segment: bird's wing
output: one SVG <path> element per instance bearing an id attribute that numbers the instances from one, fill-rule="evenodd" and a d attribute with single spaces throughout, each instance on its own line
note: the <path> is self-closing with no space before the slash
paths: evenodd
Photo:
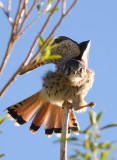
<path id="1" fill-rule="evenodd" d="M 83 81 L 80 87 L 81 96 L 82 94 L 84 98 L 85 97 L 90 89 L 91 89 L 94 82 L 94 80 L 95 72 L 92 70 L 87 68 L 86 71 L 87 72 L 86 77 Z"/>
<path id="2" fill-rule="evenodd" d="M 35 58 L 31 63 L 31 64 L 26 67 L 21 69 L 19 73 L 19 75 L 21 75 L 33 70 L 43 65 L 50 63 L 57 64 L 64 59 L 68 60 L 79 56 L 80 54 L 80 50 L 78 46 L 78 43 L 74 41 L 69 38 L 64 36 L 59 36 L 61 37 L 57 37 L 52 44 L 53 45 L 55 45 L 55 47 L 52 47 L 51 51 L 51 55 L 59 55 L 62 57 L 58 59 L 52 59 L 44 60 L 40 59 L 40 60 Z"/>

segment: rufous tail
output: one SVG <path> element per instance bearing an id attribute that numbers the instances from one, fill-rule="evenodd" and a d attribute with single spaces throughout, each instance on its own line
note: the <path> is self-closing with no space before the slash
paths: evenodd
<path id="1" fill-rule="evenodd" d="M 63 115 L 64 111 L 62 107 L 59 107 L 55 105 L 53 105 L 45 99 L 43 93 L 42 95 L 42 91 L 40 91 L 28 98 L 16 104 L 9 107 L 5 110 L 8 114 L 10 119 L 16 120 L 16 123 L 15 123 L 17 126 L 22 125 L 27 122 L 35 115 L 29 130 L 34 133 L 40 128 L 44 121 L 45 121 L 45 134 L 50 138 L 53 133 L 53 132 L 58 136 L 62 135 L 61 134 L 62 128 Z M 75 134 L 77 134 L 79 133 L 79 128 L 78 123 L 73 111 L 71 110 L 70 112 L 68 124 L 68 130 L 69 134 L 71 129 Z"/>

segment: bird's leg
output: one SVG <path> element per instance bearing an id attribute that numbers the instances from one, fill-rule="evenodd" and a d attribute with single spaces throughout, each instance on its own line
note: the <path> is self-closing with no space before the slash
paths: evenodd
<path id="1" fill-rule="evenodd" d="M 64 109 L 64 105 L 67 103 L 69 113 L 71 109 L 74 109 L 76 111 L 80 110 L 87 107 L 95 108 L 93 107 L 97 104 L 95 102 L 91 102 L 87 104 L 85 101 L 83 96 L 81 95 L 78 96 L 76 101 L 73 101 L 73 103 L 66 101 L 65 100 L 62 106 Z"/>
<path id="2" fill-rule="evenodd" d="M 64 107 L 67 103 L 68 109 L 68 113 L 69 111 L 69 114 L 72 109 L 73 107 L 74 109 L 74 105 L 71 103 L 67 101 L 64 101 L 63 105 L 62 106 L 63 109 Z"/>
<path id="3" fill-rule="evenodd" d="M 80 110 L 84 108 L 89 107 L 94 108 L 95 105 L 97 105 L 93 102 L 91 102 L 88 104 L 85 102 L 84 97 L 83 95 L 78 95 L 77 99 L 74 101 L 73 100 L 74 110 L 78 111 L 76 110 Z"/>
<path id="4" fill-rule="evenodd" d="M 75 109 L 77 111 L 87 107 L 95 108 L 93 107 L 97 104 L 94 102 L 90 102 L 90 103 L 83 106 L 74 107 L 74 111 Z"/>

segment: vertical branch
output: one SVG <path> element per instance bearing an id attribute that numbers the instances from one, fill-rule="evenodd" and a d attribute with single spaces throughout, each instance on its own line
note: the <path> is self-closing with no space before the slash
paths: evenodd
<path id="1" fill-rule="evenodd" d="M 60 152 L 60 160 L 67 160 L 67 140 L 64 139 L 68 138 L 68 126 L 69 114 L 68 105 L 66 101 L 64 107 L 64 112 L 62 126 L 62 133 L 61 137 Z"/>

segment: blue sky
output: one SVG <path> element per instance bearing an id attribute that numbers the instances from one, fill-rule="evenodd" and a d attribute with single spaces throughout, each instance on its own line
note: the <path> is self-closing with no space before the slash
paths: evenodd
<path id="1" fill-rule="evenodd" d="M 55 34 L 56 37 L 61 35 L 69 37 L 78 42 L 80 42 L 91 39 L 91 45 L 89 59 L 89 67 L 95 71 L 95 80 L 94 84 L 92 88 L 89 92 L 85 99 L 88 103 L 89 102 L 93 101 L 97 103 L 94 109 L 98 114 L 102 110 L 104 110 L 103 120 L 100 122 L 100 126 L 102 126 L 111 123 L 117 122 L 117 108 L 116 104 L 117 94 L 117 71 L 116 73 L 117 65 L 117 4 L 116 0 L 111 1 L 107 0 L 91 0 L 89 1 L 85 0 L 81 0 L 64 21 Z M 2 159 L 6 160 L 13 159 L 11 160 L 30 159 L 28 160 L 35 159 L 47 159 L 55 160 L 59 159 L 59 152 L 60 148 L 59 144 L 54 144 L 53 142 L 58 139 L 54 134 L 50 140 L 44 134 L 44 129 L 43 125 L 35 135 L 34 135 L 27 130 L 29 130 L 30 122 L 23 126 L 19 127 L 14 126 L 14 122 L 7 120 L 2 124 L 0 128 L 4 133 L 0 135 L 0 152 L 7 155 Z M 40 90 L 42 86 L 42 77 L 49 69 L 53 70 L 54 66 L 52 65 L 47 65 L 42 68 L 39 68 L 25 75 L 18 77 L 5 93 L 3 97 L 0 100 L 0 116 L 3 116 L 4 114 L 3 110 L 7 107 L 18 102 L 19 101 L 24 99 Z M 34 25 L 30 31 L 26 33 L 24 37 L 19 40 L 16 44 L 12 52 L 12 54 L 6 67 L 3 73 L 3 77 L 0 80 L 0 90 L 7 81 L 9 77 L 14 73 L 25 57 L 28 49 L 39 30 L 40 26 L 44 19 L 41 19 L 39 24 L 38 22 Z M 0 11 L 0 63 L 4 54 L 7 44 L 10 33 L 10 26 L 6 18 L 1 10 Z M 109 131 L 104 131 L 102 135 L 102 140 L 117 140 L 117 137 L 115 133 L 117 133 L 117 128 L 114 128 Z M 76 114 L 82 131 L 89 123 L 88 117 L 88 113 Z M 44 34 L 45 38 L 50 31 L 52 26 L 56 21 L 57 17 L 54 17 L 47 30 Z M 12 16 L 16 10 L 16 2 L 14 2 Z M 71 146 L 68 147 L 68 155 L 72 154 L 71 153 Z M 117 153 L 112 154 L 117 158 Z"/>

